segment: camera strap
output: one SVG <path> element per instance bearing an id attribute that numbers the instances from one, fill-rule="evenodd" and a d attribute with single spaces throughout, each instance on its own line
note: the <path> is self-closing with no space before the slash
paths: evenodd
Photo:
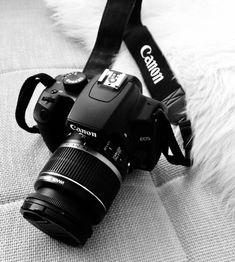
<path id="1" fill-rule="evenodd" d="M 167 115 L 170 123 L 179 126 L 182 136 L 185 155 L 178 153 L 176 158 L 180 159 L 181 165 L 188 165 L 190 158 L 190 153 L 192 145 L 192 133 L 191 124 L 184 111 L 186 103 L 184 91 L 181 86 L 177 81 L 166 59 L 150 33 L 147 27 L 142 24 L 141 19 L 141 12 L 142 0 L 108 0 L 105 7 L 99 28 L 95 44 L 90 56 L 83 71 L 90 78 L 100 73 L 105 69 L 110 67 L 119 50 L 123 40 L 136 62 L 144 79 L 146 85 L 152 97 L 157 100 L 162 102 L 166 105 L 168 110 Z M 175 142 L 171 144 L 179 148 L 172 130 L 169 125 L 167 129 L 172 131 L 170 140 Z M 168 153 L 163 153 L 169 161 Z M 182 152 L 180 150 L 172 150 L 175 152 Z"/>
<path id="2" fill-rule="evenodd" d="M 31 98 L 36 87 L 39 83 L 42 83 L 46 88 L 49 87 L 54 84 L 56 80 L 50 76 L 44 73 L 40 73 L 32 76 L 27 79 L 26 80 L 23 84 L 20 91 L 18 98 L 15 114 L 15 117 L 17 122 L 20 127 L 27 131 L 31 133 L 39 133 L 39 129 L 36 125 L 31 127 L 28 126 L 25 119 L 25 113 Z"/>
<path id="3" fill-rule="evenodd" d="M 125 31 L 124 38 L 125 44 L 135 60 L 141 72 L 147 87 L 152 97 L 153 98 L 162 102 L 166 105 L 168 110 L 167 115 L 170 123 L 179 126 L 183 141 L 183 145 L 185 152 L 185 160 L 187 166 L 190 161 L 190 153 L 192 146 L 192 133 L 191 122 L 187 118 L 185 111 L 186 102 L 185 99 L 185 92 L 177 80 L 166 59 L 150 33 L 147 27 L 142 24 L 141 19 L 141 10 L 142 0 L 137 0 Z M 173 137 L 176 142 L 172 129 L 168 126 L 171 137 L 169 135 L 169 140 L 171 140 L 173 147 L 176 147 L 175 142 L 173 144 Z M 178 158 L 182 160 L 182 156 L 178 154 Z M 167 153 L 165 152 L 165 156 L 169 161 Z"/>
<path id="4" fill-rule="evenodd" d="M 161 142 L 162 152 L 166 159 L 167 159 L 169 163 L 176 165 L 181 165 L 189 167 L 192 163 L 190 157 L 190 155 L 184 155 L 181 150 L 176 139 L 170 123 L 169 120 L 166 115 L 163 111 L 160 111 L 157 116 L 158 123 L 161 135 Z"/>
<path id="5" fill-rule="evenodd" d="M 130 17 L 134 8 L 136 0 L 108 0 L 106 4 L 100 24 L 94 47 L 88 60 L 85 66 L 83 71 L 87 76 L 90 79 L 98 74 L 102 73 L 105 69 L 110 67 L 112 65 L 113 61 L 119 50 L 123 39 L 125 29 L 127 26 Z"/>

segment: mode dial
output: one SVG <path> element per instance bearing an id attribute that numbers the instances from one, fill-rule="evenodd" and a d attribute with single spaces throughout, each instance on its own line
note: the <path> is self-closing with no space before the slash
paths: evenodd
<path id="1" fill-rule="evenodd" d="M 79 94 L 81 91 L 85 86 L 88 82 L 86 75 L 80 72 L 71 72 L 73 73 L 69 73 L 64 76 L 63 81 L 64 87 L 66 91 Z"/>

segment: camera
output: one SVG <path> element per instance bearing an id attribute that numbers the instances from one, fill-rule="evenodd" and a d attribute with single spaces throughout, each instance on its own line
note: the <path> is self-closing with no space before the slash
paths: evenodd
<path id="1" fill-rule="evenodd" d="M 142 95 L 142 87 L 140 81 L 134 76 L 113 70 L 107 69 L 101 74 L 88 81 L 85 73 L 77 72 L 57 76 L 55 79 L 43 74 L 28 81 L 28 87 L 35 86 L 40 82 L 47 82 L 46 87 L 41 94 L 34 108 L 34 118 L 40 133 L 47 146 L 53 153 L 49 160 L 41 171 L 34 185 L 35 192 L 28 195 L 20 209 L 25 219 L 45 233 L 68 244 L 82 246 L 92 234 L 92 226 L 98 224 L 108 211 L 126 175 L 134 169 L 152 170 L 158 161 L 162 150 L 163 137 L 160 118 L 165 114 L 165 106 L 160 102 Z M 42 80 L 46 77 L 51 81 Z"/>

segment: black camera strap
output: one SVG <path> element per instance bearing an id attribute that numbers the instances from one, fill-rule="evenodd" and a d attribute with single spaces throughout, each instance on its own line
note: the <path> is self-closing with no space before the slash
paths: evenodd
<path id="1" fill-rule="evenodd" d="M 136 0 L 108 0 L 105 7 L 99 28 L 95 44 L 88 60 L 83 71 L 89 79 L 101 73 L 112 65 L 113 61 L 119 50 L 123 39 L 125 29 L 127 26 L 130 17 L 134 8 Z"/>
<path id="2" fill-rule="evenodd" d="M 166 115 L 162 110 L 158 114 L 157 118 L 159 122 L 159 128 L 161 133 L 161 137 L 162 141 L 161 142 L 162 152 L 165 157 L 171 164 L 178 165 L 183 165 L 188 167 L 192 164 L 191 162 L 190 155 L 184 155 L 181 150 L 175 137 L 170 123 L 169 120 Z"/>
<path id="3" fill-rule="evenodd" d="M 142 24 L 141 19 L 141 12 L 142 0 L 108 0 L 106 4 L 94 47 L 84 69 L 84 73 L 90 78 L 101 72 L 112 65 L 113 60 L 119 51 L 122 40 L 124 40 L 126 45 L 139 67 L 147 87 L 152 97 L 153 98 L 162 102 L 166 105 L 168 110 L 167 115 L 171 124 L 179 125 L 183 140 L 183 144 L 185 152 L 185 157 L 181 152 L 175 138 L 171 126 L 166 127 L 169 131 L 171 129 L 169 141 L 176 141 L 171 143 L 174 148 L 178 147 L 179 150 L 174 150 L 176 157 L 182 165 L 187 165 L 190 161 L 190 153 L 192 145 L 192 133 L 191 124 L 184 112 L 186 103 L 184 91 L 181 86 L 177 81 L 166 59 L 150 33 L 147 27 Z M 172 157 L 169 158 L 165 150 L 165 155 L 169 162 Z"/>
<path id="4" fill-rule="evenodd" d="M 42 73 L 31 76 L 27 79 L 26 80 L 23 84 L 20 91 L 18 98 L 15 114 L 15 117 L 17 122 L 20 127 L 27 131 L 31 133 L 39 133 L 39 130 L 37 126 L 35 126 L 29 127 L 26 122 L 25 119 L 25 115 L 28 105 L 36 87 L 39 83 L 42 83 L 45 87 L 49 87 L 53 85 L 54 84 L 56 80 L 50 76 L 46 74 Z"/>
<path id="5" fill-rule="evenodd" d="M 185 159 L 187 166 L 190 161 L 190 153 L 192 146 L 192 131 L 191 124 L 186 115 L 185 110 L 186 103 L 184 90 L 178 82 L 166 59 L 150 33 L 147 27 L 142 24 L 141 19 L 141 10 L 142 0 L 137 0 L 124 34 L 124 40 L 128 49 L 138 65 L 144 79 L 146 85 L 152 97 L 153 98 L 162 102 L 166 105 L 168 110 L 167 115 L 170 122 L 175 125 L 179 125 L 180 130 L 183 141 L 183 144 L 185 152 Z M 172 142 L 174 141 L 169 137 L 174 148 L 179 145 Z M 175 139 L 173 131 L 170 131 L 171 137 Z M 177 157 L 182 160 L 182 155 Z M 168 126 L 168 130 L 172 129 Z M 167 159 L 166 153 L 165 155 Z"/>

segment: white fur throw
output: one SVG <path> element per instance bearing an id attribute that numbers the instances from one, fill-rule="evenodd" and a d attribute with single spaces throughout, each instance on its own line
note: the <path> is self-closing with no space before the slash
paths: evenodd
<path id="1" fill-rule="evenodd" d="M 202 182 L 211 183 L 220 194 L 221 198 L 235 215 L 235 35 L 234 31 L 235 21 L 235 0 L 143 0 L 142 15 L 142 21 L 149 29 L 168 60 L 179 81 L 186 92 L 187 100 L 187 112 L 192 122 L 194 133 L 194 141 L 192 153 L 194 161 L 194 173 Z M 85 1 L 81 0 L 45 0 L 49 7 L 53 9 L 55 19 L 66 35 L 84 43 L 88 51 L 92 50 L 99 24 L 106 1 L 102 0 Z M 118 70 L 135 75 L 141 79 L 140 73 L 132 58 L 123 44 L 120 52 L 115 61 L 113 67 Z M 147 94 L 146 88 L 143 93 Z"/>

